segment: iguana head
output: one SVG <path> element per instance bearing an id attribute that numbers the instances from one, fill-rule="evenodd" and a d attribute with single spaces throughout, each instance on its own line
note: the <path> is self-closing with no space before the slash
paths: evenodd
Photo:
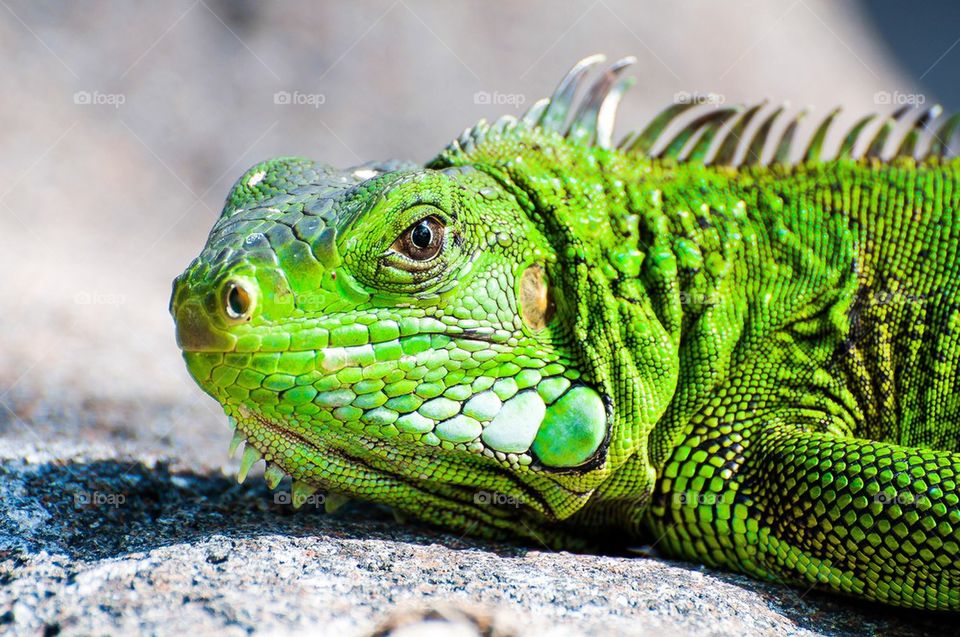
<path id="1" fill-rule="evenodd" d="M 270 483 L 289 473 L 299 494 L 317 489 L 387 504 L 440 525 L 487 535 L 542 533 L 547 521 L 564 520 L 580 509 L 609 474 L 615 418 L 617 353 L 590 343 L 591 320 L 605 320 L 618 311 L 597 307 L 594 318 L 584 317 L 590 283 L 573 284 L 585 256 L 568 243 L 558 243 L 530 211 L 530 203 L 492 169 L 436 164 L 433 169 L 396 161 L 338 170 L 304 159 L 284 158 L 253 166 L 235 185 L 203 251 L 175 282 L 171 305 L 179 343 L 192 376 L 224 409 L 246 447 L 241 473 L 263 457 Z M 664 381 L 652 409 L 662 412 L 672 387 L 666 367 Z M 634 436 L 616 443 L 619 462 L 637 450 Z M 643 396 L 640 384 L 623 389 L 624 396 Z M 666 338 L 650 329 L 656 347 L 669 347 Z"/>

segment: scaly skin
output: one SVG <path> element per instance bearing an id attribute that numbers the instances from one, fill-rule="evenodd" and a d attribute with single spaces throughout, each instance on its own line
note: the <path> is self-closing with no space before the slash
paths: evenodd
<path id="1" fill-rule="evenodd" d="M 667 554 L 768 578 L 916 608 L 960 610 L 960 401 L 956 393 L 960 324 L 958 240 L 960 163 L 938 157 L 817 159 L 768 165 L 705 165 L 697 158 L 654 157 L 644 148 L 610 149 L 603 114 L 586 107 L 563 134 L 569 101 L 561 88 L 548 105 L 539 104 L 524 121 L 474 128 L 425 167 L 395 161 L 338 171 L 305 159 L 277 159 L 253 167 L 236 184 L 203 252 L 176 281 L 171 306 L 188 369 L 202 388 L 222 404 L 245 447 L 242 473 L 263 457 L 270 483 L 289 473 L 298 497 L 317 489 L 392 505 L 398 511 L 447 528 L 493 538 L 526 537 L 565 547 L 656 542 Z M 620 95 L 616 66 L 586 99 Z"/>

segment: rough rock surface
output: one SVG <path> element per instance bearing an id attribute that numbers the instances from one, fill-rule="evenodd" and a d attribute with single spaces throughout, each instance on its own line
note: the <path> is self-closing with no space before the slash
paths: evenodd
<path id="1" fill-rule="evenodd" d="M 242 486 L 219 471 L 194 471 L 156 455 L 119 452 L 103 445 L 0 443 L 0 627 L 26 634 L 213 633 L 231 635 L 252 633 L 366 635 L 393 613 L 439 607 L 441 612 L 411 628 L 410 617 L 399 617 L 394 634 L 423 634 L 429 624 L 440 634 L 478 634 L 477 623 L 458 618 L 457 609 L 467 609 L 497 629 L 490 634 L 719 634 L 855 635 L 877 633 L 904 635 L 938 631 L 938 618 L 905 613 L 758 582 L 740 576 L 658 559 L 554 553 L 543 548 L 489 544 L 453 536 L 417 524 L 398 524 L 387 510 L 354 503 L 332 516 L 310 505 L 296 512 L 283 502 L 286 484 L 271 494 L 260 480 L 251 478 Z"/>

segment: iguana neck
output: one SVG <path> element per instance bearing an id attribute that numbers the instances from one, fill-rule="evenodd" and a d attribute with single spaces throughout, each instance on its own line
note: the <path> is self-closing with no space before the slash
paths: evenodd
<path id="1" fill-rule="evenodd" d="M 648 302 L 676 347 L 706 307 L 715 303 L 727 279 L 741 275 L 746 268 L 744 246 L 765 240 L 757 235 L 762 223 L 748 217 L 747 206 L 732 182 L 738 176 L 735 169 L 675 164 L 593 147 L 587 148 L 565 143 L 559 146 L 538 145 L 539 153 L 528 152 L 513 159 L 480 157 L 474 165 L 494 176 L 507 187 L 556 242 L 555 250 L 569 250 L 572 242 L 590 266 L 604 273 L 614 296 L 630 302 Z"/>
<path id="2" fill-rule="evenodd" d="M 552 244 L 556 259 L 552 279 L 566 299 L 575 299 L 576 307 L 566 314 L 573 359 L 580 361 L 585 376 L 611 396 L 614 418 L 606 476 L 576 524 L 636 515 L 652 492 L 659 464 L 678 424 L 663 432 L 662 419 L 675 396 L 684 331 L 702 328 L 701 318 L 719 298 L 738 307 L 746 286 L 733 283 L 742 280 L 745 230 L 749 225 L 742 202 L 731 194 L 731 176 L 717 170 L 664 164 L 603 149 L 537 140 L 504 148 L 479 148 L 460 161 L 492 176 L 515 197 Z M 607 499 L 612 507 L 632 503 L 619 513 L 602 510 Z M 722 329 L 715 334 L 728 338 Z"/>

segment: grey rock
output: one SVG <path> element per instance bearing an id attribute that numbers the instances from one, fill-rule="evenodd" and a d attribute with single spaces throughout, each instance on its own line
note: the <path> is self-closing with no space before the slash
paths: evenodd
<path id="1" fill-rule="evenodd" d="M 501 634 L 638 635 L 651 633 L 737 635 L 770 633 L 800 635 L 911 634 L 938 626 L 935 616 L 918 623 L 915 615 L 764 583 L 741 576 L 659 559 L 556 553 L 542 547 L 484 543 L 415 524 L 399 526 L 385 509 L 353 502 L 334 516 L 325 515 L 320 505 L 295 512 L 278 496 L 290 488 L 283 482 L 272 495 L 259 479 L 240 485 L 222 472 L 175 469 L 176 461 L 153 455 L 119 454 L 106 447 L 71 444 L 35 445 L 3 442 L 0 451 L 0 620 L 20 633 L 111 634 L 129 632 L 246 634 L 250 633 L 358 635 L 367 633 L 394 612 L 409 620 L 389 634 L 429 634 L 409 631 L 450 630 L 441 634 L 468 634 L 477 627 L 464 618 L 425 613 L 421 624 L 409 624 L 410 613 L 438 607 L 475 608 L 477 616 L 495 615 Z"/>

